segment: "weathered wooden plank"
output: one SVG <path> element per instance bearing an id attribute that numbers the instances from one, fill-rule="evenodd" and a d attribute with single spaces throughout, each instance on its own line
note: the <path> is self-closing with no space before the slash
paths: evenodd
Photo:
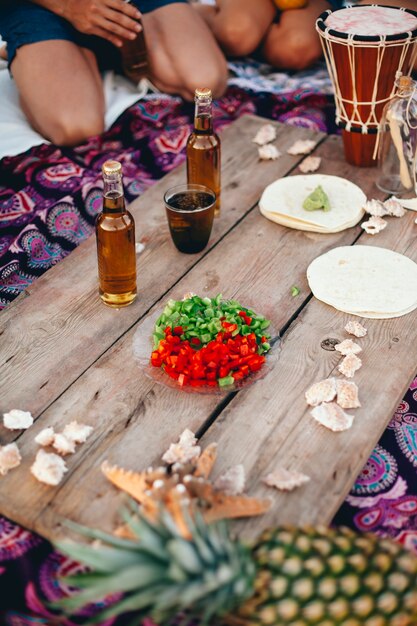
<path id="1" fill-rule="evenodd" d="M 50 270 L 27 289 L 25 293 L 3 312 L 0 319 L 0 413 L 13 408 L 29 409 L 35 417 L 48 406 L 129 328 L 237 223 L 257 201 L 262 190 L 271 179 L 285 175 L 301 158 L 288 156 L 285 151 L 297 137 L 322 139 L 323 135 L 306 130 L 277 124 L 278 134 L 276 142 L 284 154 L 277 162 L 259 162 L 256 146 L 251 141 L 257 130 L 266 120 L 246 115 L 224 131 L 223 142 L 223 163 L 222 216 L 216 221 L 209 247 L 200 255 L 185 255 L 177 252 L 170 239 L 162 200 L 163 192 L 169 187 L 186 179 L 184 167 L 178 168 L 152 187 L 130 206 L 136 220 L 137 240 L 145 243 L 145 250 L 138 259 L 138 283 L 139 295 L 137 301 L 126 309 L 114 310 L 104 306 L 98 298 L 95 241 L 94 236 L 79 247 L 66 259 Z M 7 442 L 11 435 L 0 431 L 0 436 Z"/>
<path id="2" fill-rule="evenodd" d="M 202 439 L 204 445 L 217 440 L 220 445 L 220 459 L 216 469 L 216 474 L 237 463 L 243 463 L 248 477 L 248 492 L 264 497 L 269 495 L 273 500 L 272 510 L 261 519 L 241 523 L 236 527 L 246 535 L 256 534 L 263 528 L 273 524 L 329 523 L 361 470 L 416 372 L 417 311 L 400 318 L 388 320 L 366 320 L 367 337 L 357 340 L 364 349 L 360 355 L 364 365 L 353 377 L 359 388 L 362 408 L 348 411 L 356 416 L 352 429 L 341 433 L 334 433 L 318 425 L 309 413 L 311 409 L 305 404 L 304 394 L 310 385 L 329 376 L 341 376 L 336 367 L 343 357 L 337 352 L 325 351 L 320 344 L 329 337 L 341 340 L 348 337 L 343 328 L 349 319 L 360 319 L 339 312 L 313 298 L 284 337 L 279 363 L 273 372 L 255 386 L 238 394 Z M 375 238 L 363 233 L 358 243 L 386 247 L 403 253 L 417 262 L 417 239 L 414 232 L 413 214 L 399 220 L 390 219 L 387 229 Z M 283 493 L 262 485 L 261 478 L 278 467 L 300 471 L 311 477 L 311 482 L 290 493 Z"/>
<path id="3" fill-rule="evenodd" d="M 69 517 L 83 523 L 96 524 L 109 528 L 113 522 L 118 500 L 114 490 L 105 483 L 99 472 L 99 465 L 106 458 L 127 467 L 139 469 L 157 461 L 171 440 L 175 440 L 185 427 L 199 429 L 218 405 L 218 396 L 202 396 L 169 389 L 153 384 L 136 365 L 131 354 L 133 335 L 136 329 L 132 328 L 56 401 L 40 417 L 37 424 L 18 439 L 25 460 L 23 466 L 3 479 L 0 484 L 0 512 L 49 537 L 55 537 L 60 533 L 59 522 L 61 517 Z M 305 272 L 308 263 L 319 254 L 334 246 L 352 243 L 358 235 L 358 228 L 327 236 L 286 229 L 264 219 L 257 210 L 250 213 L 199 263 L 175 287 L 166 297 L 181 297 L 187 291 L 211 295 L 221 291 L 227 297 L 236 297 L 270 317 L 276 330 L 285 326 L 308 296 Z M 40 428 L 53 424 L 59 428 L 74 418 L 95 424 L 95 434 L 69 461 L 70 471 L 58 490 L 38 485 L 31 477 L 24 481 L 35 453 L 33 438 Z M 338 174 L 338 165 L 347 174 L 339 141 L 321 144 L 317 152 L 323 156 L 323 170 Z M 369 191 L 372 181 L 367 172 L 359 172 L 358 176 L 365 191 Z M 290 289 L 294 283 L 301 288 L 302 296 L 291 298 Z M 142 329 L 145 322 L 140 321 L 136 328 Z M 161 305 L 156 305 L 152 311 L 158 311 Z M 351 175 L 357 172 L 351 167 Z"/>

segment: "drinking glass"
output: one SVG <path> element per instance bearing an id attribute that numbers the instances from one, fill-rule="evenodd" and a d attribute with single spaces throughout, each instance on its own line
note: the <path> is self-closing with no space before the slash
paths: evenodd
<path id="1" fill-rule="evenodd" d="M 179 251 L 185 253 L 198 253 L 206 247 L 210 237 L 214 217 L 216 194 L 210 189 L 202 185 L 192 184 L 185 184 L 173 187 L 167 190 L 164 196 L 165 207 L 172 240 Z"/>

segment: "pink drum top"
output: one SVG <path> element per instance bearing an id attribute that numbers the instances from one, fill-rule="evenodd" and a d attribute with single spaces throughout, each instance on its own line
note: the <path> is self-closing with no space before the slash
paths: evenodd
<path id="1" fill-rule="evenodd" d="M 404 11 L 381 6 L 365 6 L 361 7 L 354 7 L 342 9 L 332 12 L 325 21 L 325 26 L 343 33 L 367 36 L 395 35 L 411 31 L 417 28 L 417 17 Z"/>

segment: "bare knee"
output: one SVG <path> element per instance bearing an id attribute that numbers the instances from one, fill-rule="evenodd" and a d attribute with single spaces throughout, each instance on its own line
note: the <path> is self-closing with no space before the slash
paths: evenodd
<path id="1" fill-rule="evenodd" d="M 250 17 L 242 13 L 236 16 L 236 20 L 225 20 L 222 24 L 219 20 L 216 31 L 216 36 L 221 46 L 228 55 L 235 56 L 245 56 L 252 53 L 258 47 L 263 35 L 256 27 Z"/>
<path id="2" fill-rule="evenodd" d="M 82 143 L 92 136 L 100 134 L 104 131 L 104 117 L 97 114 L 93 111 L 86 113 L 76 112 L 76 114 L 69 112 L 61 112 L 55 118 L 50 120 L 49 126 L 48 139 L 54 144 L 61 146 L 74 146 Z"/>
<path id="3" fill-rule="evenodd" d="M 285 33 L 285 37 L 273 36 L 267 38 L 264 48 L 264 54 L 267 61 L 277 67 L 292 70 L 303 70 L 311 66 L 321 58 L 322 52 L 319 39 L 315 36 L 305 36 L 307 34 L 294 30 Z"/>

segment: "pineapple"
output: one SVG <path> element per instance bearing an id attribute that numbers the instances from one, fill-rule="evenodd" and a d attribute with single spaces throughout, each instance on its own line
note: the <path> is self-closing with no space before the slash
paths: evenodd
<path id="1" fill-rule="evenodd" d="M 85 564 L 94 571 L 65 578 L 68 583 L 79 588 L 80 592 L 59 602 L 58 606 L 70 615 L 89 602 L 101 600 L 108 593 L 121 592 L 125 594 L 121 600 L 104 610 L 89 622 L 98 624 L 108 618 L 127 612 L 132 612 L 132 626 L 138 626 L 142 617 L 151 616 L 158 624 L 165 625 L 178 613 L 184 611 L 204 624 L 239 626 L 417 626 L 417 559 L 398 545 L 371 535 L 358 535 L 346 528 L 332 530 L 325 528 L 275 528 L 266 531 L 251 545 L 230 538 L 226 521 L 207 525 L 199 515 L 188 520 L 190 539 L 185 539 L 169 515 L 163 512 L 158 523 L 131 516 L 128 523 L 137 539 L 129 540 L 77 527 L 83 534 L 101 541 L 100 547 L 63 542 L 57 548 Z"/>

